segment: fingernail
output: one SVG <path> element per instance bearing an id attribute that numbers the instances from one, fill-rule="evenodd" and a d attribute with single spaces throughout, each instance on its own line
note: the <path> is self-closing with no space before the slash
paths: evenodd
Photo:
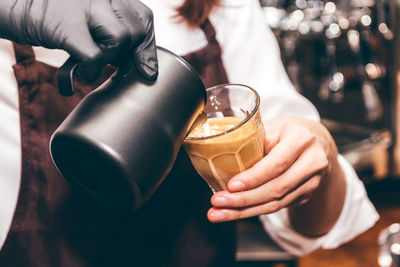
<path id="1" fill-rule="evenodd" d="M 225 218 L 225 215 L 223 211 L 213 211 L 210 213 L 210 217 L 213 219 L 211 220 L 221 220 Z"/>
<path id="2" fill-rule="evenodd" d="M 244 189 L 244 184 L 240 181 L 234 181 L 230 183 L 229 186 L 229 190 L 232 191 L 239 191 Z"/>
<path id="3" fill-rule="evenodd" d="M 213 203 L 214 205 L 219 206 L 226 206 L 228 204 L 228 200 L 224 197 L 218 196 L 214 198 Z"/>

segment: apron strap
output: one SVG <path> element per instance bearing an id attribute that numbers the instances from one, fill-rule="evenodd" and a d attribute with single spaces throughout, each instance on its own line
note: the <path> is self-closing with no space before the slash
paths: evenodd
<path id="1" fill-rule="evenodd" d="M 27 45 L 23 45 L 13 42 L 13 46 L 16 59 L 16 63 L 20 63 L 26 60 L 32 59 L 30 60 L 35 60 L 35 57 L 34 52 L 32 46 Z"/>
<path id="2" fill-rule="evenodd" d="M 216 37 L 215 39 L 216 33 L 214 27 L 213 27 L 208 18 L 200 25 L 200 27 L 203 31 L 206 37 L 206 38 L 209 43 L 213 43 L 216 42 Z"/>
<path id="3" fill-rule="evenodd" d="M 228 78 L 224 68 L 221 56 L 222 55 L 222 51 L 216 38 L 216 32 L 214 28 L 208 18 L 200 26 L 200 28 L 203 32 L 208 42 L 206 46 L 199 50 L 188 54 L 182 57 L 191 64 L 201 76 L 204 83 L 206 87 L 210 87 L 219 84 L 226 83 L 228 82 Z"/>

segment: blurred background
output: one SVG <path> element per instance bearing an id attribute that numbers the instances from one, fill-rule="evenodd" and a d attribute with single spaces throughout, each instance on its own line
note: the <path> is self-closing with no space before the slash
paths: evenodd
<path id="1" fill-rule="evenodd" d="M 266 22 L 274 31 L 280 43 L 283 60 L 290 78 L 298 91 L 312 101 L 320 111 L 324 123 L 332 132 L 342 154 L 350 161 L 366 182 L 384 178 L 394 171 L 389 153 L 394 144 L 395 128 L 394 114 L 396 89 L 392 82 L 395 74 L 394 41 L 394 16 L 390 1 L 380 0 L 342 0 L 333 2 L 316 0 L 263 0 Z"/>
<path id="2" fill-rule="evenodd" d="M 382 217 L 375 226 L 351 242 L 333 250 L 321 250 L 304 257 L 266 263 L 251 266 L 352 266 L 399 266 L 398 260 L 400 253 L 399 225 L 400 221 L 400 58 L 400 0 L 344 0 L 332 1 L 310 0 L 260 0 L 265 14 L 265 22 L 274 32 L 280 44 L 282 58 L 289 77 L 298 91 L 314 103 L 319 110 L 324 124 L 331 131 L 341 153 L 353 166 L 366 186 L 369 196 Z M 247 228 L 242 225 L 242 230 Z"/>

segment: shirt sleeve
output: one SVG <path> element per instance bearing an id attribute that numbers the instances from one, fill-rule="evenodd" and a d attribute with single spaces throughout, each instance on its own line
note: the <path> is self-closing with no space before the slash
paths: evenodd
<path id="1" fill-rule="evenodd" d="M 275 36 L 271 29 L 265 23 L 265 18 L 259 5 L 258 1 L 247 1 L 248 5 L 226 7 L 216 10 L 210 18 L 211 22 L 216 28 L 217 32 L 216 37 L 222 49 L 222 59 L 228 78 L 231 83 L 239 83 L 247 85 L 255 89 L 260 94 L 260 112 L 264 121 L 276 118 L 282 116 L 295 116 L 307 118 L 313 120 L 319 120 L 319 113 L 311 102 L 297 91 L 291 82 L 284 67 L 281 57 L 279 45 Z"/>
<path id="2" fill-rule="evenodd" d="M 333 249 L 343 244 L 348 242 L 374 225 L 380 217 L 367 196 L 365 188 L 352 167 L 340 154 L 338 158 L 340 165 L 345 173 L 347 187 L 346 192 L 345 201 L 340 215 L 337 221 L 331 230 L 323 236 L 316 238 L 309 238 L 295 231 L 291 226 L 289 219 L 287 207 L 275 213 L 259 216 L 264 228 L 275 242 L 284 249 L 290 253 L 298 256 L 306 254 L 320 248 L 327 249 Z"/>

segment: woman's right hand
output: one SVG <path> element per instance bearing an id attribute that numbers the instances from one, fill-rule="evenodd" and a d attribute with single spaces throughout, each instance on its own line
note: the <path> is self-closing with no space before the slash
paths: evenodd
<path id="1" fill-rule="evenodd" d="M 78 73 L 87 81 L 95 80 L 105 64 L 121 65 L 126 62 L 126 58 L 132 58 L 133 62 L 129 67 L 136 67 L 145 78 L 153 81 L 157 76 L 158 70 L 152 11 L 138 0 L 69 0 L 65 1 L 55 0 L 1 0 L 0 11 L 0 37 L 24 44 L 64 50 L 68 52 L 72 58 L 81 63 L 78 67 Z"/>

